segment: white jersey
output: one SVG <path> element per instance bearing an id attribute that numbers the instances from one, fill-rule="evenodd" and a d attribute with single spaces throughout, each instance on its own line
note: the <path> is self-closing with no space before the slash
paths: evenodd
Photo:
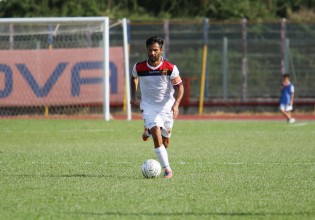
<path id="1" fill-rule="evenodd" d="M 136 78 L 140 78 L 141 99 L 140 106 L 141 109 L 150 108 L 156 108 L 156 110 L 161 111 L 163 110 L 170 111 L 175 101 L 174 94 L 174 86 L 182 85 L 182 81 L 179 75 L 179 71 L 176 65 L 164 60 L 156 67 L 150 66 L 147 60 L 142 62 L 135 64 L 132 71 L 132 75 Z"/>

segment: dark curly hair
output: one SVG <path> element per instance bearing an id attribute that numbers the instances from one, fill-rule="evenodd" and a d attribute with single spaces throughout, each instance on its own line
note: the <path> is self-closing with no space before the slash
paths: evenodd
<path id="1" fill-rule="evenodd" d="M 150 38 L 146 40 L 146 46 L 148 49 L 148 46 L 153 44 L 158 43 L 161 49 L 163 47 L 164 41 L 161 37 L 155 36 L 153 36 L 151 37 Z"/>

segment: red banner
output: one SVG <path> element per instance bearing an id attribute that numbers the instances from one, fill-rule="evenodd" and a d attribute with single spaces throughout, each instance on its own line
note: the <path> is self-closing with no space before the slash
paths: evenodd
<path id="1" fill-rule="evenodd" d="M 24 50 L 0 51 L 0 106 L 47 106 L 97 103 L 103 103 L 104 95 L 103 50 L 95 48 L 81 49 Z M 110 99 L 111 103 L 122 103 L 124 92 L 124 59 L 123 48 L 120 47 L 110 48 Z"/>

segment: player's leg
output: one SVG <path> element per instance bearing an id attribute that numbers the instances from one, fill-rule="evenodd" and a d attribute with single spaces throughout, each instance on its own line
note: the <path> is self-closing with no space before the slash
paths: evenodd
<path id="1" fill-rule="evenodd" d="M 162 136 L 162 140 L 163 144 L 165 147 L 167 149 L 169 145 L 170 139 L 170 138 Z"/>
<path id="2" fill-rule="evenodd" d="M 172 129 L 174 122 L 173 116 L 172 113 L 168 114 L 169 113 L 164 113 L 162 117 L 164 122 L 163 127 L 161 133 L 162 131 L 162 140 L 165 147 L 168 148 L 170 142 L 171 132 L 172 134 Z"/>
<path id="3" fill-rule="evenodd" d="M 292 110 L 293 110 L 292 106 L 288 105 L 287 105 L 285 110 L 289 118 L 288 119 L 288 123 L 295 123 L 296 120 L 292 117 Z"/>
<path id="4" fill-rule="evenodd" d="M 163 126 L 161 129 L 162 140 L 164 147 L 165 145 L 166 150 L 169 146 L 171 134 L 172 129 L 174 121 L 172 112 L 165 112 L 161 114 L 161 116 L 163 120 Z M 166 178 L 172 178 L 173 174 L 173 173 L 170 167 L 169 169 L 165 169 L 164 176 Z"/>
<path id="5" fill-rule="evenodd" d="M 286 106 L 284 104 L 280 104 L 280 108 L 279 106 L 280 111 L 285 117 L 288 121 L 291 117 L 291 114 L 290 116 L 289 112 L 286 111 Z"/>
<path id="6" fill-rule="evenodd" d="M 155 126 L 150 129 L 150 134 L 151 132 L 154 143 L 155 149 L 154 149 L 158 159 L 164 169 L 164 177 L 167 178 L 172 178 L 173 174 L 169 164 L 168 155 L 166 148 L 163 143 L 163 140 L 161 132 L 161 128 L 159 126 Z"/>
<path id="7" fill-rule="evenodd" d="M 155 148 L 159 148 L 162 144 L 163 146 L 163 141 L 161 133 L 161 128 L 157 126 L 153 126 L 155 127 L 152 127 L 149 131 L 152 136 Z"/>
<path id="8" fill-rule="evenodd" d="M 164 175 L 165 178 L 172 178 L 173 174 L 172 170 L 171 169 L 169 164 L 169 168 L 165 168 Z M 169 145 L 170 139 L 170 138 L 162 136 L 163 146 L 164 144 L 166 151 Z M 166 152 L 167 154 L 167 151 Z"/>
<path id="9" fill-rule="evenodd" d="M 281 110 L 279 111 L 284 115 L 287 120 L 291 119 L 290 118 L 290 114 L 288 112 Z"/>
<path id="10" fill-rule="evenodd" d="M 147 141 L 151 135 L 148 127 L 148 123 L 147 122 L 152 120 L 153 119 L 149 116 L 151 115 L 150 112 L 153 111 L 149 108 L 146 108 L 141 110 L 142 114 L 142 118 L 144 122 L 144 131 L 142 135 L 142 137 L 143 141 Z"/>
<path id="11" fill-rule="evenodd" d="M 160 128 L 163 125 L 162 120 L 159 116 L 157 112 L 153 109 L 149 107 L 142 109 L 142 116 L 144 123 L 144 132 L 142 136 L 143 140 L 147 140 L 149 136 L 152 136 L 155 147 L 155 148 L 160 146 L 161 144 L 162 146 L 162 140 Z"/>
<path id="12" fill-rule="evenodd" d="M 295 119 L 294 118 L 293 119 L 291 114 L 292 108 L 292 106 L 284 104 L 281 104 L 280 107 L 280 111 L 286 118 L 288 123 L 295 123 Z"/>
<path id="13" fill-rule="evenodd" d="M 149 130 L 150 129 L 146 128 L 146 126 L 144 126 L 144 131 L 142 135 L 142 137 L 143 141 L 147 141 L 151 135 Z"/>
<path id="14" fill-rule="evenodd" d="M 149 129 L 150 135 L 152 136 L 154 144 L 154 149 L 158 159 L 167 174 L 166 178 L 171 178 L 172 174 L 168 159 L 168 154 L 164 145 L 163 142 L 161 127 L 165 126 L 164 125 L 163 118 L 160 113 L 155 111 L 157 110 L 148 108 L 149 109 L 145 109 L 142 113 L 142 116 L 144 120 L 145 124 L 145 127 Z"/>

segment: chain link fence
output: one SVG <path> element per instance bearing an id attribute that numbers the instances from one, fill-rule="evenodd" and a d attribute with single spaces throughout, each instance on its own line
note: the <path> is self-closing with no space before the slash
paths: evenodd
<path id="1" fill-rule="evenodd" d="M 281 84 L 281 73 L 291 73 L 291 79 L 295 86 L 296 105 L 300 105 L 301 110 L 314 110 L 315 100 L 315 23 L 293 23 L 285 20 L 269 23 L 254 23 L 244 20 L 232 23 L 218 22 L 209 22 L 205 20 L 185 21 L 164 20 L 152 22 L 130 21 L 129 25 L 130 59 L 130 71 L 134 64 L 147 58 L 145 43 L 146 39 L 154 35 L 162 36 L 165 40 L 164 57 L 177 65 L 183 78 L 186 91 L 183 103 L 184 108 L 198 108 L 201 95 L 203 61 L 206 60 L 206 65 L 204 88 L 204 106 L 232 106 L 231 111 L 248 110 L 248 106 L 272 107 L 272 109 L 263 108 L 263 110 L 276 110 Z M 50 35 L 56 28 L 49 30 L 49 25 L 44 27 L 36 26 L 29 27 L 25 26 L 9 25 L 1 27 L 0 44 L 0 50 L 4 51 L 25 50 L 34 50 L 49 48 L 53 51 L 64 48 L 100 48 L 103 40 L 98 25 L 86 24 L 78 24 L 75 29 L 79 31 L 75 34 L 66 26 L 58 26 L 58 36 Z M 110 25 L 110 47 L 122 47 L 123 43 L 122 27 L 113 20 Z M 50 112 L 66 108 L 75 113 L 77 108 L 61 105 L 56 108 L 49 108 Z M 25 105 L 23 112 L 36 112 L 34 108 L 41 113 L 44 109 Z M 120 110 L 124 104 L 121 98 L 115 104 Z M 101 112 L 103 107 L 97 104 L 93 113 Z M 0 82 L 4 82 L 4 75 L 0 73 Z M 5 90 L 4 86 L 0 84 L 0 91 Z M 206 59 L 203 55 L 207 47 Z M 124 80 L 116 82 L 122 84 Z M 116 73 L 121 76 L 125 73 Z M 111 57 L 118 54 L 110 54 Z"/>
<path id="2" fill-rule="evenodd" d="M 219 23 L 209 22 L 205 30 L 203 21 L 166 21 L 157 22 L 142 22 L 130 21 L 130 62 L 131 66 L 138 61 L 146 59 L 145 40 L 152 35 L 159 35 L 166 40 L 164 56 L 169 60 L 177 65 L 186 84 L 186 106 L 197 106 L 200 98 L 201 79 L 203 60 L 203 47 L 207 45 L 207 61 L 205 91 L 205 106 L 212 106 L 218 103 L 225 105 L 232 103 L 242 105 L 250 104 L 257 105 L 266 105 L 276 106 L 280 94 L 281 76 L 285 72 L 291 74 L 291 80 L 296 88 L 296 104 L 314 107 L 315 93 L 315 37 L 315 23 L 293 23 L 283 20 L 271 23 L 253 23 L 242 20 L 234 23 Z M 203 39 L 207 31 L 207 42 Z"/>

